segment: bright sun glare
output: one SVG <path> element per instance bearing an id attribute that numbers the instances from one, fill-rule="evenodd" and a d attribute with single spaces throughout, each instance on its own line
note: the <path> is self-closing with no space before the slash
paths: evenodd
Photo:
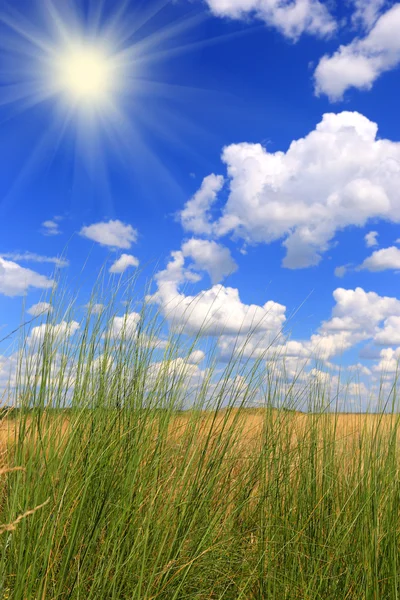
<path id="1" fill-rule="evenodd" d="M 56 67 L 57 72 L 58 86 L 61 92 L 68 94 L 75 102 L 82 102 L 94 104 L 103 102 L 111 92 L 114 82 L 112 61 L 99 49 L 95 47 L 83 47 L 81 48 L 74 48 L 67 51 L 58 59 Z"/>
<path id="2" fill-rule="evenodd" d="M 161 26 L 158 18 L 161 8 L 170 3 L 163 0 L 141 2 L 142 9 L 132 12 L 129 0 L 88 0 L 82 3 L 74 0 L 31 0 L 25 4 L 34 9 L 26 15 L 14 10 L 12 0 L 2 0 L 0 12 L 0 55 L 7 58 L 5 76 L 6 85 L 1 87 L 0 105 L 9 104 L 22 111 L 45 103 L 45 117 L 50 120 L 37 144 L 37 153 L 42 147 L 55 152 L 58 146 L 53 140 L 61 140 L 69 129 L 76 135 L 76 152 L 85 159 L 91 168 L 103 160 L 102 152 L 105 144 L 114 147 L 124 146 L 123 159 L 130 151 L 136 162 L 138 155 L 146 157 L 146 166 L 152 160 L 155 168 L 165 169 L 148 146 L 146 138 L 147 127 L 164 136 L 176 136 L 176 131 L 164 117 L 166 111 L 173 110 L 170 100 L 181 100 L 180 87 L 153 78 L 153 73 L 157 74 L 168 58 L 177 56 L 193 46 L 192 42 L 183 44 L 181 36 L 199 23 L 198 11 L 188 11 L 187 17 L 174 19 Z M 150 119 L 150 110 L 158 111 L 163 98 L 168 98 L 160 113 L 155 112 Z"/>

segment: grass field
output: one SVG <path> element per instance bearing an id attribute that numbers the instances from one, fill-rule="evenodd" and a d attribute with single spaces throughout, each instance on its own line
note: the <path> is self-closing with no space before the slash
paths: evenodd
<path id="1" fill-rule="evenodd" d="M 76 339 L 48 325 L 34 346 L 21 345 L 17 372 L 8 389 L 16 410 L 4 411 L 0 425 L 0 598 L 17 600 L 246 599 L 334 600 L 393 599 L 400 597 L 400 539 L 399 420 L 396 414 L 343 414 L 323 410 L 330 400 L 324 387 L 304 387 L 304 394 L 309 394 L 316 411 L 306 414 L 296 411 L 292 397 L 285 387 L 285 403 L 275 406 L 283 382 L 265 384 L 262 359 L 249 364 L 240 356 L 211 377 L 211 366 L 192 395 L 187 363 L 176 358 L 183 351 L 178 342 L 165 346 L 163 360 L 154 368 L 154 330 L 144 330 L 110 339 L 99 317 L 82 327 Z M 253 392 L 262 390 L 266 407 L 252 408 Z"/>

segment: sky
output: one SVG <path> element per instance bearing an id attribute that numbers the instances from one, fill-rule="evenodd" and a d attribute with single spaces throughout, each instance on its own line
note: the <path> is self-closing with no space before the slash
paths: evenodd
<path id="1" fill-rule="evenodd" d="M 0 9 L 0 303 L 0 368 L 5 372 L 12 353 L 9 334 L 27 319 L 40 319 L 55 278 L 79 296 L 71 337 L 77 329 L 101 268 L 117 280 L 136 276 L 139 291 L 152 279 L 149 301 L 157 306 L 171 328 L 179 324 L 192 336 L 206 320 L 204 335 L 216 338 L 221 362 L 231 353 L 236 338 L 258 323 L 253 350 L 266 351 L 271 345 L 286 355 L 292 368 L 317 353 L 323 367 L 336 374 L 339 368 L 359 377 L 364 393 L 377 387 L 383 370 L 393 376 L 400 356 L 400 123 L 398 115 L 400 48 L 400 3 L 377 0 L 349 0 L 340 3 L 311 0 L 101 0 L 1 0 Z"/>

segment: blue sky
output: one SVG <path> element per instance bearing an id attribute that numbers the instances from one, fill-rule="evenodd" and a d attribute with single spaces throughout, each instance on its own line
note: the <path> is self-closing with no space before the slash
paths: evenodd
<path id="1" fill-rule="evenodd" d="M 63 256 L 62 278 L 73 289 L 79 279 L 82 308 L 102 265 L 119 277 L 130 277 L 140 266 L 139 286 L 154 274 L 153 301 L 172 323 L 183 318 L 179 309 L 167 311 L 176 296 L 184 304 L 197 298 L 199 310 L 187 328 L 191 334 L 214 301 L 221 304 L 208 333 L 216 336 L 216 323 L 225 322 L 226 334 L 220 345 L 221 359 L 237 333 L 238 322 L 258 316 L 267 323 L 260 327 L 260 337 L 272 339 L 281 328 L 291 332 L 292 345 L 284 348 L 293 364 L 317 349 L 327 367 L 360 365 L 366 385 L 375 385 L 381 368 L 393 371 L 400 353 L 400 243 L 400 125 L 398 114 L 400 47 L 400 4 L 378 0 L 321 3 L 316 0 L 218 0 L 63 2 L 14 0 L 0 3 L 0 337 L 7 335 L 25 318 L 23 312 L 43 299 L 50 286 L 57 257 Z M 10 340 L 2 346 L 6 357 Z"/>

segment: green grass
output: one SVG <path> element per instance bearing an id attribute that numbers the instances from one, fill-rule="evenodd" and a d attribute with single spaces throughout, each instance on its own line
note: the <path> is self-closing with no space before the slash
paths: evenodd
<path id="1" fill-rule="evenodd" d="M 400 501 L 398 419 L 381 414 L 372 418 L 373 429 L 362 424 L 359 435 L 346 435 L 340 415 L 322 410 L 330 402 L 325 388 L 304 382 L 301 392 L 318 411 L 303 417 L 295 412 L 298 387 L 286 387 L 281 379 L 266 377 L 263 358 L 252 361 L 237 355 L 217 375 L 214 351 L 210 350 L 206 375 L 193 393 L 190 388 L 183 363 L 172 362 L 179 356 L 189 355 L 195 344 L 174 333 L 160 351 L 155 344 L 163 328 L 158 318 L 144 306 L 136 337 L 125 330 L 116 340 L 107 333 L 112 307 L 101 315 L 90 315 L 74 337 L 47 328 L 46 336 L 28 346 L 29 331 L 22 330 L 17 376 L 10 384 L 6 405 L 16 405 L 16 411 L 2 413 L 1 464 L 8 468 L 20 467 L 24 470 L 0 470 L 0 523 L 8 526 L 0 527 L 0 597 L 16 600 L 141 600 L 260 599 L 293 600 L 370 600 L 399 598 L 399 515 Z M 55 310 L 47 325 L 72 317 Z M 252 403 L 256 394 L 265 400 L 265 409 L 254 410 Z M 278 398 L 286 410 L 273 408 Z M 259 426 L 258 432 L 248 432 L 252 424 Z M 155 361 L 163 363 L 157 370 L 152 365 Z M 236 376 L 245 378 L 246 388 Z"/>

